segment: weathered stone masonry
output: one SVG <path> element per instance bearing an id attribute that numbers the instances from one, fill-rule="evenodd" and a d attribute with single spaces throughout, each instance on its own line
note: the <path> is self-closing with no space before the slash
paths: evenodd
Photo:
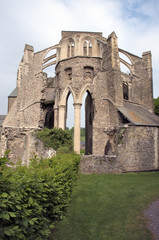
<path id="1" fill-rule="evenodd" d="M 67 102 L 69 94 L 72 94 L 74 103 L 74 149 L 78 154 L 80 151 L 80 116 L 83 97 L 87 91 L 85 106 L 86 124 L 86 134 L 85 155 L 81 163 L 81 171 L 89 173 L 94 172 L 117 172 L 151 170 L 158 169 L 159 161 L 159 118 L 153 114 L 152 68 L 151 57 L 151 52 L 144 52 L 141 58 L 122 49 L 118 48 L 117 35 L 113 32 L 106 39 L 100 32 L 77 32 L 63 31 L 61 41 L 56 45 L 35 53 L 33 47 L 29 45 L 25 45 L 24 54 L 19 66 L 17 77 L 17 84 L 16 88 L 10 95 L 8 99 L 8 113 L 3 123 L 1 139 L 1 155 L 8 147 L 11 151 L 10 158 L 14 161 L 21 158 L 26 165 L 29 158 L 34 151 L 39 154 L 46 151 L 39 146 L 39 151 L 34 145 L 35 138 L 32 133 L 45 127 L 51 128 L 54 127 L 65 129 L 67 116 Z M 44 69 L 55 64 L 55 77 L 48 78 Z M 125 65 L 129 71 L 125 73 L 121 71 L 121 64 Z M 124 60 L 122 54 L 127 57 L 129 61 Z M 54 54 L 48 55 L 52 50 L 54 50 Z"/>

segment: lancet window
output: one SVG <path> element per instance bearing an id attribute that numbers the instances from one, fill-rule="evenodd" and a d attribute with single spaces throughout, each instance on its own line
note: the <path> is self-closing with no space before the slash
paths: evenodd
<path id="1" fill-rule="evenodd" d="M 85 41 L 83 47 L 83 55 L 86 56 L 92 56 L 92 43 L 90 41 L 86 40 Z"/>

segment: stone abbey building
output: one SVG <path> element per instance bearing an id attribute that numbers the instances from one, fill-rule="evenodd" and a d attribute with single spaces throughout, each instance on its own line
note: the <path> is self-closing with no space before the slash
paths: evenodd
<path id="1" fill-rule="evenodd" d="M 88 32 L 62 31 L 62 38 L 58 44 L 38 52 L 34 52 L 33 46 L 25 45 L 24 54 L 19 66 L 17 77 L 17 83 L 15 89 L 8 98 L 8 113 L 3 123 L 1 139 L 1 149 L 2 153 L 7 149 L 11 150 L 9 157 L 13 160 L 21 159 L 25 165 L 33 152 L 38 153 L 38 144 L 35 139 L 34 132 L 45 127 L 51 128 L 55 127 L 65 129 L 67 116 L 67 101 L 70 93 L 73 97 L 74 115 L 74 150 L 80 154 L 80 118 L 82 102 L 85 93 L 87 92 L 85 103 L 86 134 L 85 153 L 81 163 L 81 171 L 86 172 L 120 172 L 129 171 L 152 170 L 158 169 L 159 165 L 159 118 L 153 114 L 152 68 L 151 57 L 151 52 L 145 52 L 139 57 L 122 49 L 118 48 L 117 35 L 113 32 L 106 38 L 99 32 Z M 49 78 L 45 72 L 45 68 L 55 65 L 55 77 Z M 122 72 L 121 67 L 122 64 L 128 68 L 129 73 Z M 129 60 L 124 60 L 124 56 Z"/>

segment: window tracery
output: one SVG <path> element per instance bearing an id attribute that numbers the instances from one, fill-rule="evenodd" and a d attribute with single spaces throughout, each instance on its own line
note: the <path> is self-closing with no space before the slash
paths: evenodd
<path id="1" fill-rule="evenodd" d="M 85 41 L 83 47 L 83 55 L 86 56 L 92 56 L 92 43 L 90 41 L 86 40 Z"/>

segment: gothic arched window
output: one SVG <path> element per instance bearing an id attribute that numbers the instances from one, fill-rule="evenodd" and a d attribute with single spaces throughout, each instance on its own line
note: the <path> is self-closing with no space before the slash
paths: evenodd
<path id="1" fill-rule="evenodd" d="M 86 40 L 85 41 L 83 47 L 83 55 L 86 56 L 92 56 L 92 45 L 90 41 Z"/>
<path id="2" fill-rule="evenodd" d="M 68 55 L 67 53 L 68 57 L 73 57 L 74 55 L 74 48 L 75 46 L 74 41 L 70 41 L 68 44 Z"/>
<path id="3" fill-rule="evenodd" d="M 125 100 L 129 100 L 129 94 L 128 83 L 124 82 L 123 83 L 123 97 Z"/>

